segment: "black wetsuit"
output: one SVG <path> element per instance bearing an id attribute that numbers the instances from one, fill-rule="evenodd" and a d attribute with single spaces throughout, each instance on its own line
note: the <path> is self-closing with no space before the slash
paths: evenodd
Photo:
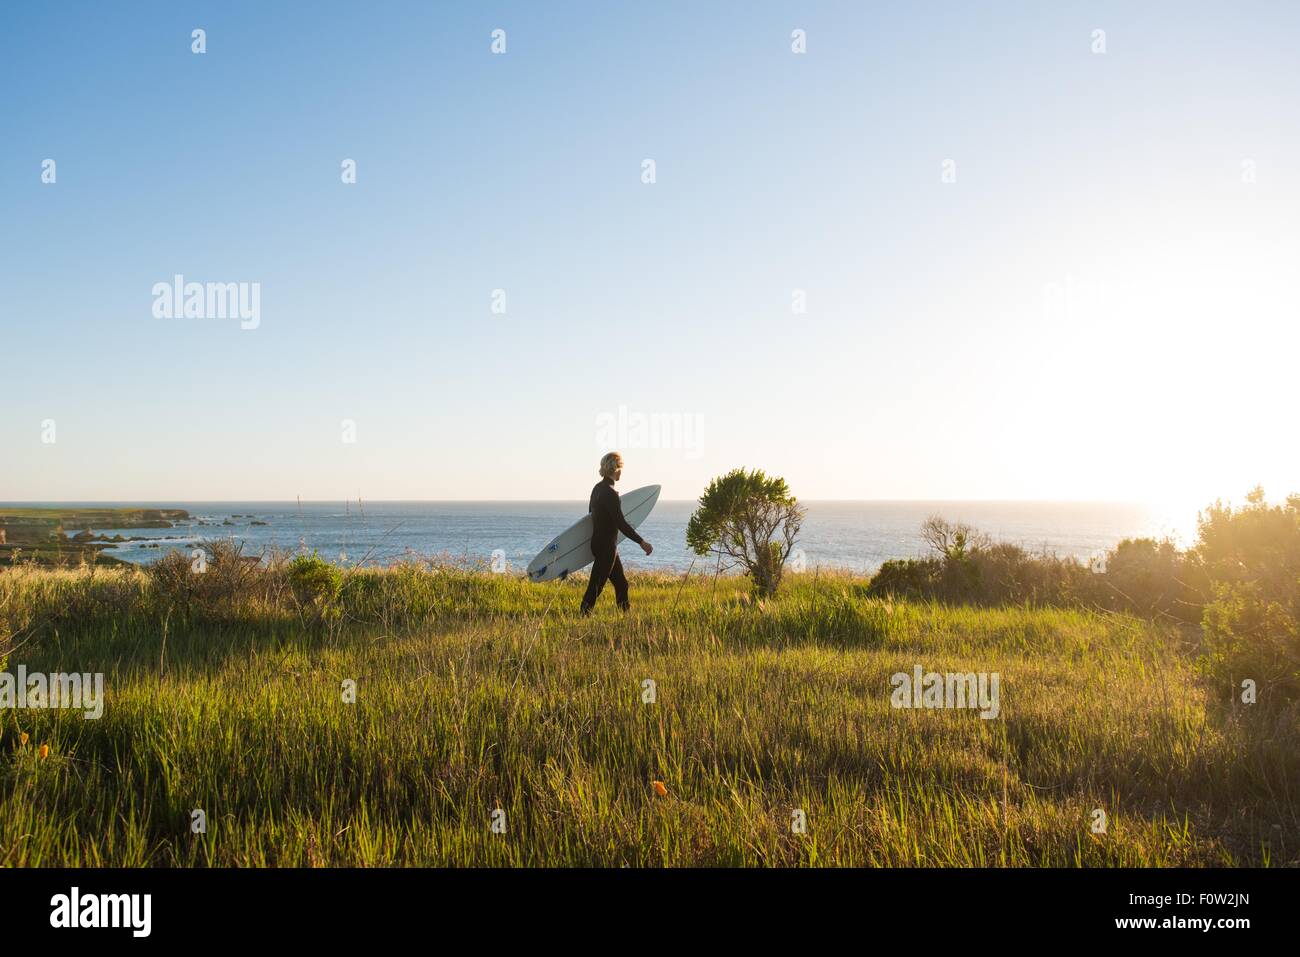
<path id="1" fill-rule="evenodd" d="M 593 518 L 592 550 L 595 557 L 588 587 L 582 601 L 581 609 L 583 613 L 589 613 L 608 579 L 614 586 L 617 605 L 625 611 L 629 608 L 628 586 L 616 548 L 618 532 L 639 545 L 643 540 L 625 519 L 621 507 L 620 497 L 613 487 L 613 479 L 604 479 L 593 488 L 589 503 L 589 511 Z"/>

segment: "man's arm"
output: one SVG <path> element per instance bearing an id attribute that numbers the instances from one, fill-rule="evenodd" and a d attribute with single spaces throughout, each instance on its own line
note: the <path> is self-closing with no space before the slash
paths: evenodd
<path id="1" fill-rule="evenodd" d="M 620 498 L 614 490 L 610 488 L 605 497 L 605 507 L 620 532 L 628 539 L 639 545 L 643 545 L 643 540 L 637 532 L 627 521 L 622 511 Z"/>

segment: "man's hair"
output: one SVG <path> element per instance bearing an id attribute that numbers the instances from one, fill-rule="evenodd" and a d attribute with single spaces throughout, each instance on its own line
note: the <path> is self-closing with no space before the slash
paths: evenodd
<path id="1" fill-rule="evenodd" d="M 606 478 L 610 477 L 623 466 L 623 460 L 620 454 L 616 452 L 609 452 L 601 458 L 599 471 L 602 478 Z"/>

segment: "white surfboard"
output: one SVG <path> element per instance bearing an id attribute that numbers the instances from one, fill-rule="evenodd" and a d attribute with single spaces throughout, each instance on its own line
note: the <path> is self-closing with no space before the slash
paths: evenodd
<path id="1" fill-rule="evenodd" d="M 564 577 L 592 563 L 595 559 L 591 549 L 593 518 L 589 513 L 553 539 L 528 565 L 527 572 L 530 581 L 541 582 Z M 651 485 L 630 491 L 621 495 L 622 510 L 629 525 L 636 529 L 645 520 L 657 502 L 661 489 L 661 485 Z M 621 543 L 626 537 L 619 532 L 616 543 Z"/>

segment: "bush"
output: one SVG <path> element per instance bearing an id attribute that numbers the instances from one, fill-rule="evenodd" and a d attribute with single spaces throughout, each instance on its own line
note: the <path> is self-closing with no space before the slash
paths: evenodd
<path id="1" fill-rule="evenodd" d="M 159 599 L 167 607 L 187 613 L 197 608 L 210 611 L 257 594 L 264 594 L 267 583 L 258 557 L 242 555 L 240 546 L 228 541 L 215 541 L 202 548 L 202 556 L 196 557 L 189 552 L 176 551 L 170 552 L 148 568 L 147 573 L 152 581 Z"/>
<path id="2" fill-rule="evenodd" d="M 1235 691 L 1242 679 L 1253 679 L 1263 694 L 1275 693 L 1284 700 L 1300 700 L 1300 495 L 1291 495 L 1283 506 L 1267 506 L 1262 489 L 1256 488 L 1247 498 L 1247 504 L 1237 510 L 1217 502 L 1201 516 L 1196 553 L 1213 587 L 1212 600 L 1205 606 L 1202 624 L 1204 639 L 1202 665 L 1212 677 L 1233 683 Z"/>
<path id="3" fill-rule="evenodd" d="M 805 514 L 782 477 L 768 477 L 760 470 L 736 469 L 710 483 L 687 525 L 687 544 L 699 555 L 714 553 L 729 562 L 729 567 L 740 565 L 751 579 L 759 596 L 769 596 L 775 593 L 781 581 L 784 565 L 792 550 Z"/>
<path id="4" fill-rule="evenodd" d="M 922 526 L 922 536 L 934 554 L 929 558 L 886 562 L 871 580 L 868 590 L 872 594 L 986 606 L 1003 604 L 1076 605 L 1154 616 L 1171 614 L 1188 623 L 1199 622 L 1203 597 L 1210 591 L 1197 562 L 1168 542 L 1157 543 L 1149 539 L 1123 541 L 1107 555 L 1102 572 L 1071 558 L 1063 558 L 1047 553 L 1032 553 L 1013 543 L 996 542 L 973 528 L 932 517 Z"/>
<path id="5" fill-rule="evenodd" d="M 996 542 L 969 526 L 950 523 L 936 516 L 925 521 L 921 534 L 935 555 L 929 558 L 885 562 L 867 586 L 870 594 L 978 605 L 1018 604 L 1072 604 L 1083 600 L 1093 584 L 1091 571 L 1076 561 L 1045 554 L 1031 554 L 1018 545 Z"/>
<path id="6" fill-rule="evenodd" d="M 310 556 L 302 555 L 293 558 L 288 564 L 286 574 L 290 587 L 300 607 L 310 611 L 317 620 L 336 617 L 340 614 L 340 598 L 343 590 L 344 578 L 339 568 L 323 560 L 314 553 Z"/>
<path id="7" fill-rule="evenodd" d="M 1073 558 L 1060 558 L 1051 554 L 1034 554 L 1015 544 L 997 543 L 975 550 L 966 561 L 965 579 L 977 602 L 986 605 L 997 604 L 1066 605 L 1084 601 L 1092 583 L 1092 572 Z"/>
<path id="8" fill-rule="evenodd" d="M 1204 570 L 1194 553 L 1183 552 L 1170 540 L 1124 539 L 1107 554 L 1099 583 L 1102 587 L 1097 596 L 1097 603 L 1109 609 L 1127 611 L 1150 617 L 1165 615 L 1184 623 L 1194 624 L 1200 621 L 1204 604 L 1210 593 L 1209 583 Z"/>
<path id="9" fill-rule="evenodd" d="M 936 597 L 940 590 L 938 582 L 942 572 L 942 563 L 934 559 L 904 559 L 886 561 L 871 579 L 867 587 L 867 594 L 876 597 L 888 596 L 903 599 L 917 599 L 928 600 Z"/>

